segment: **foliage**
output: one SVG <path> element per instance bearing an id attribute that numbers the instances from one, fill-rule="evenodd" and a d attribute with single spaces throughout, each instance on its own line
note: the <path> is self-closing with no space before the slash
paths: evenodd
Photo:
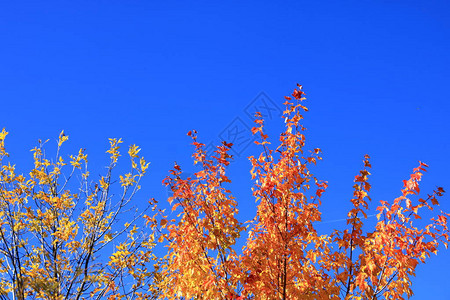
<path id="1" fill-rule="evenodd" d="M 0 135 L 0 251 L 0 298 L 8 300 L 11 295 L 13 299 L 98 299 L 103 298 L 114 299 L 129 295 L 140 295 L 144 298 L 155 298 L 158 293 L 153 280 L 156 277 L 151 263 L 157 263 L 157 259 L 151 254 L 154 243 L 154 233 L 144 235 L 133 223 L 142 216 L 136 216 L 127 224 L 118 224 L 120 217 L 140 187 L 139 183 L 148 166 L 144 158 L 138 156 L 139 148 L 134 145 L 130 146 L 128 153 L 131 159 L 131 172 L 119 176 L 122 189 L 121 194 L 117 197 L 112 194 L 113 170 L 117 165 L 121 140 L 110 139 L 110 162 L 105 174 L 95 183 L 91 180 L 87 166 L 88 160 L 84 150 L 80 149 L 77 155 L 71 156 L 67 163 L 60 153 L 61 146 L 69 137 L 62 132 L 59 137 L 57 150 L 54 160 L 46 158 L 44 144 L 39 140 L 39 146 L 32 149 L 34 160 L 34 167 L 27 176 L 15 174 L 15 166 L 4 161 L 9 154 L 5 151 L 4 142 L 7 133 L 4 129 Z M 74 179 L 78 176 L 79 184 L 73 184 Z M 68 166 L 70 171 L 66 172 Z"/>
<path id="2" fill-rule="evenodd" d="M 304 151 L 305 141 L 304 128 L 300 123 L 307 108 L 301 104 L 305 99 L 303 89 L 299 84 L 291 97 L 286 97 L 284 116 L 286 129 L 280 136 L 280 145 L 275 149 L 270 149 L 268 137 L 265 133 L 261 114 L 257 113 L 253 133 L 261 136 L 258 142 L 262 150 L 260 157 L 249 157 L 252 164 L 251 176 L 255 180 L 253 194 L 258 204 L 256 217 L 247 224 L 249 236 L 240 256 L 231 247 L 245 228 L 236 219 L 237 203 L 223 184 L 231 181 L 225 176 L 225 169 L 231 158 L 228 151 L 232 145 L 224 142 L 210 160 L 206 157 L 203 144 L 198 142 L 195 133 L 190 132 L 195 148 L 193 159 L 203 168 L 192 177 L 185 180 L 180 178 L 181 167 L 176 165 L 164 182 L 171 187 L 174 194 L 169 200 L 173 210 L 179 209 L 179 220 L 170 222 L 167 235 L 169 255 L 163 273 L 168 278 L 163 288 L 168 299 L 208 299 L 403 299 L 412 295 L 410 279 L 419 263 L 424 263 L 431 253 L 436 253 L 440 243 L 446 246 L 449 240 L 447 222 L 448 214 L 442 212 L 418 229 L 415 220 L 420 219 L 424 209 L 432 210 L 445 191 L 439 187 L 429 197 L 414 200 L 410 197 L 420 194 L 419 182 L 428 165 L 420 162 L 409 179 L 405 180 L 401 195 L 392 202 L 381 201 L 377 209 L 378 222 L 372 230 L 362 230 L 367 216 L 370 187 L 368 180 L 370 165 L 368 154 L 364 158 L 364 169 L 355 177 L 354 192 L 351 201 L 352 207 L 347 216 L 347 229 L 340 231 L 336 230 L 330 235 L 319 235 L 314 225 L 321 221 L 320 205 L 322 195 L 327 187 L 327 182 L 319 180 L 310 172 L 311 166 L 321 159 L 320 150 Z"/>
<path id="3" fill-rule="evenodd" d="M 113 172 L 118 162 L 120 139 L 110 139 L 110 162 L 105 175 L 93 182 L 87 168 L 88 157 L 82 149 L 66 163 L 60 152 L 61 146 L 68 138 L 62 131 L 54 160 L 46 158 L 43 143 L 33 149 L 34 167 L 27 176 L 16 174 L 15 167 L 8 162 L 4 142 L 7 132 L 2 130 L 0 138 L 0 299 L 217 299 L 403 299 L 412 295 L 411 280 L 417 266 L 449 242 L 448 213 L 433 211 L 444 191 L 440 186 L 424 199 L 419 197 L 419 183 L 428 166 L 421 162 L 404 184 L 401 195 L 390 202 L 380 200 L 377 210 L 377 222 L 373 228 L 363 227 L 368 216 L 371 186 L 368 180 L 371 166 L 368 155 L 364 155 L 364 167 L 354 179 L 353 193 L 345 230 L 336 230 L 328 235 L 318 233 L 316 226 L 321 220 L 320 205 L 328 183 L 312 175 L 312 166 L 322 159 L 320 149 L 305 150 L 305 129 L 301 123 L 306 108 L 302 103 L 306 99 L 299 84 L 291 96 L 286 98 L 283 116 L 286 126 L 275 149 L 271 147 L 261 114 L 257 113 L 253 133 L 259 136 L 257 143 L 262 151 L 258 157 L 250 157 L 253 195 L 257 203 L 256 217 L 242 224 L 238 219 L 238 203 L 226 186 L 232 181 L 225 174 L 232 157 L 229 152 L 233 144 L 223 142 L 212 157 L 207 156 L 204 144 L 198 142 L 196 130 L 189 132 L 194 148 L 193 159 L 200 169 L 192 176 L 182 180 L 182 167 L 176 164 L 163 181 L 174 193 L 168 200 L 177 217 L 171 220 L 153 199 L 148 203 L 152 213 L 144 216 L 145 210 L 130 216 L 130 204 L 148 167 L 137 146 L 130 146 L 131 171 L 114 179 Z M 167 247 L 167 255 L 158 258 L 153 252 L 157 243 Z M 136 227 L 139 220 L 146 220 L 146 229 Z M 420 220 L 425 213 L 435 215 L 428 221 Z M 243 249 L 235 249 L 238 241 L 245 241 Z M 120 218 L 125 212 L 129 223 Z M 117 180 L 121 187 L 112 187 Z M 248 236 L 246 240 L 241 237 L 245 232 Z M 78 173 L 78 183 L 73 182 Z"/>

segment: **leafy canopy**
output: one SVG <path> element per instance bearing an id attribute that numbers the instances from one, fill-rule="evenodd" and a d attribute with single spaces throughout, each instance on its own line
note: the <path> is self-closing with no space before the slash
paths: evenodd
<path id="1" fill-rule="evenodd" d="M 303 104 L 305 94 L 299 84 L 290 97 L 285 97 L 283 118 L 286 126 L 275 148 L 264 130 L 264 120 L 258 112 L 252 132 L 257 136 L 261 155 L 248 157 L 252 166 L 250 171 L 254 184 L 252 191 L 257 204 L 256 217 L 242 224 L 238 219 L 238 201 L 227 187 L 231 181 L 226 172 L 232 158 L 229 152 L 233 145 L 224 141 L 210 158 L 206 153 L 204 144 L 198 142 L 196 130 L 189 132 L 194 147 L 193 160 L 200 170 L 183 180 L 181 166 L 176 163 L 163 182 L 174 193 L 168 200 L 176 217 L 170 220 L 164 210 L 159 210 L 155 200 L 150 200 L 148 210 L 136 211 L 130 206 L 149 165 L 139 154 L 140 148 L 134 145 L 129 146 L 130 171 L 118 176 L 113 174 L 119 160 L 121 139 L 110 139 L 109 162 L 105 174 L 97 180 L 92 180 L 87 167 L 88 159 L 84 149 L 66 159 L 60 153 L 62 145 L 69 137 L 62 132 L 58 138 L 56 155 L 51 159 L 45 156 L 44 143 L 33 149 L 34 167 L 27 175 L 19 175 L 9 161 L 4 143 L 7 131 L 0 132 L 0 299 L 288 299 L 403 299 L 412 295 L 411 280 L 417 266 L 449 242 L 448 213 L 434 211 L 445 191 L 440 187 L 425 197 L 420 197 L 419 183 L 428 166 L 421 161 L 403 185 L 400 196 L 390 201 L 379 201 L 375 227 L 364 226 L 368 217 L 371 186 L 369 182 L 371 164 L 369 155 L 364 156 L 362 169 L 355 177 L 345 229 L 334 231 L 328 235 L 318 233 L 316 226 L 321 220 L 321 200 L 328 183 L 315 177 L 310 168 L 322 159 L 320 149 L 306 150 L 305 129 L 302 125 L 303 114 L 308 110 Z M 166 255 L 157 257 L 154 250 L 157 245 L 166 247 Z M 242 249 L 237 249 L 236 244 L 245 231 L 248 235 Z M 420 220 L 428 210 L 433 216 L 429 221 Z M 146 227 L 137 227 L 139 220 L 145 221 Z"/>
<path id="2" fill-rule="evenodd" d="M 380 201 L 377 211 L 378 222 L 373 228 L 363 229 L 369 207 L 371 185 L 368 180 L 371 166 L 368 155 L 364 155 L 364 167 L 355 177 L 351 201 L 352 207 L 347 216 L 347 229 L 335 231 L 329 235 L 320 235 L 315 228 L 321 220 L 321 198 L 327 187 L 327 182 L 318 179 L 309 170 L 321 157 L 321 149 L 305 150 L 305 129 L 302 125 L 303 113 L 309 110 L 303 104 L 305 97 L 300 84 L 290 97 L 286 97 L 283 118 L 287 127 L 279 139 L 279 145 L 272 149 L 268 136 L 264 131 L 264 121 L 260 113 L 256 114 L 255 126 L 251 131 L 259 136 L 257 143 L 262 149 L 260 156 L 249 158 L 252 165 L 251 174 L 254 181 L 253 194 L 257 202 L 257 212 L 255 218 L 247 223 L 246 227 L 237 220 L 237 202 L 225 185 L 231 181 L 224 173 L 232 157 L 228 153 L 232 145 L 224 142 L 211 158 L 207 157 L 202 143 L 197 142 L 196 132 L 190 132 L 195 150 L 193 156 L 195 163 L 200 165 L 200 170 L 189 179 L 180 179 L 181 167 L 176 165 L 164 182 L 175 193 L 169 199 L 173 210 L 179 211 L 177 220 L 173 220 L 167 225 L 168 257 L 163 269 L 165 298 L 171 299 L 293 299 L 403 299 L 412 295 L 411 280 L 419 263 L 423 263 L 432 253 L 436 254 L 440 243 L 446 246 L 449 240 L 447 222 L 448 214 L 441 212 L 421 228 L 416 222 L 426 210 L 432 210 L 445 191 L 440 187 L 424 198 L 419 197 L 419 182 L 428 165 L 421 162 L 404 184 L 401 194 L 391 202 Z M 233 247 L 244 230 L 248 230 L 248 237 L 240 255 Z"/>

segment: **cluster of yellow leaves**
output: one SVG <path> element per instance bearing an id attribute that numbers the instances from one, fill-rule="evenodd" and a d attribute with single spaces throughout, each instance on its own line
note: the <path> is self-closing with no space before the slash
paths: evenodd
<path id="1" fill-rule="evenodd" d="M 4 142 L 7 133 L 4 129 L 0 134 L 0 255 L 0 294 L 2 299 L 10 296 L 15 299 L 75 299 L 98 298 L 119 299 L 135 293 L 140 299 L 153 299 L 159 290 L 153 280 L 160 275 L 154 267 L 158 260 L 152 253 L 154 234 L 137 233 L 139 228 L 130 224 L 123 229 L 118 228 L 118 219 L 139 188 L 139 182 L 148 167 L 144 158 L 138 156 L 139 148 L 133 144 L 130 148 L 129 154 L 132 160 L 130 173 L 118 178 L 129 178 L 127 184 L 122 184 L 122 196 L 114 198 L 112 192 L 112 171 L 118 162 L 120 139 L 110 139 L 110 162 L 106 174 L 97 182 L 91 181 L 87 167 L 88 157 L 81 148 L 76 156 L 69 155 L 71 170 L 65 171 L 66 162 L 59 150 L 68 137 L 63 131 L 59 136 L 55 159 L 46 159 L 42 141 L 33 149 L 34 167 L 27 176 L 15 174 L 15 166 L 5 162 L 6 153 Z M 79 185 L 70 180 L 80 171 L 81 179 Z M 122 243 L 115 250 L 114 245 L 119 237 Z M 113 250 L 109 260 L 101 257 L 107 256 L 109 250 Z M 135 216 L 132 221 L 133 225 L 140 216 Z M 136 158 L 140 163 L 139 167 L 133 162 Z M 130 279 L 124 283 L 125 277 Z"/>

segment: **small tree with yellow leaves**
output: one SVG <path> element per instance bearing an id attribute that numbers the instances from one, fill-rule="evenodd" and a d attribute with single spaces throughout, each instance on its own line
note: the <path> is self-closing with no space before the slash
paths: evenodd
<path id="1" fill-rule="evenodd" d="M 40 140 L 38 146 L 32 150 L 34 159 L 34 168 L 26 175 L 16 174 L 15 166 L 6 161 L 9 154 L 5 151 L 4 143 L 7 133 L 4 129 L 0 135 L 0 299 L 115 299 L 130 295 L 143 299 L 155 298 L 158 294 L 155 284 L 159 277 L 154 266 L 158 263 L 152 252 L 155 237 L 152 227 L 145 236 L 136 226 L 136 222 L 144 212 L 138 213 L 125 224 L 118 221 L 122 213 L 130 210 L 130 202 L 140 188 L 139 183 L 148 168 L 148 163 L 138 155 L 140 149 L 134 145 L 130 146 L 128 153 L 131 160 L 131 171 L 118 177 L 122 189 L 116 197 L 113 192 L 113 170 L 118 164 L 120 139 L 110 139 L 110 161 L 105 174 L 96 182 L 91 180 L 87 165 L 88 159 L 83 149 L 67 160 L 59 153 L 62 145 L 69 137 L 61 131 L 54 160 L 48 159 L 45 154 L 44 144 Z M 152 199 L 149 206 L 156 205 Z"/>

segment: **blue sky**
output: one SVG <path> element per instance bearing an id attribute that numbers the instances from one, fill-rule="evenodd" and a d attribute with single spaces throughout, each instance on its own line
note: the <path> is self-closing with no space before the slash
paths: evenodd
<path id="1" fill-rule="evenodd" d="M 363 154 L 372 156 L 372 200 L 391 200 L 399 195 L 402 184 L 420 159 L 431 166 L 423 181 L 423 192 L 430 192 L 437 184 L 450 190 L 448 153 L 450 149 L 448 129 L 450 65 L 450 3 L 444 0 L 426 1 L 381 0 L 347 1 L 227 1 L 131 1 L 3 1 L 0 5 L 0 94 L 2 114 L 0 125 L 8 130 L 7 147 L 13 161 L 25 171 L 31 164 L 30 150 L 39 138 L 55 140 L 63 128 L 70 137 L 69 151 L 84 147 L 90 157 L 90 165 L 99 175 L 106 160 L 105 151 L 110 137 L 123 137 L 125 145 L 136 144 L 142 146 L 142 154 L 152 163 L 136 202 L 155 197 L 164 204 L 167 193 L 161 182 L 176 160 L 187 172 L 195 172 L 190 157 L 192 149 L 186 133 L 193 128 L 199 132 L 199 139 L 206 144 L 217 142 L 235 126 L 253 126 L 245 111 L 266 102 L 282 108 L 283 96 L 291 93 L 297 82 L 303 84 L 310 110 L 306 116 L 307 146 L 322 148 L 325 157 L 315 170 L 317 176 L 330 182 L 323 204 L 324 232 L 340 225 L 338 220 L 345 217 L 352 191 L 352 180 L 362 165 Z M 419 268 L 414 283 L 415 299 L 450 299 L 447 286 L 450 251 L 444 251 Z M 233 184 L 231 188 L 238 199 L 243 220 L 254 216 L 254 202 L 251 195 L 248 156 L 258 154 L 258 147 L 251 145 L 240 150 L 229 170 Z M 284 125 L 281 120 L 274 116 L 267 121 L 267 129 L 274 142 Z M 442 209 L 450 211 L 449 196 L 442 200 Z"/>

